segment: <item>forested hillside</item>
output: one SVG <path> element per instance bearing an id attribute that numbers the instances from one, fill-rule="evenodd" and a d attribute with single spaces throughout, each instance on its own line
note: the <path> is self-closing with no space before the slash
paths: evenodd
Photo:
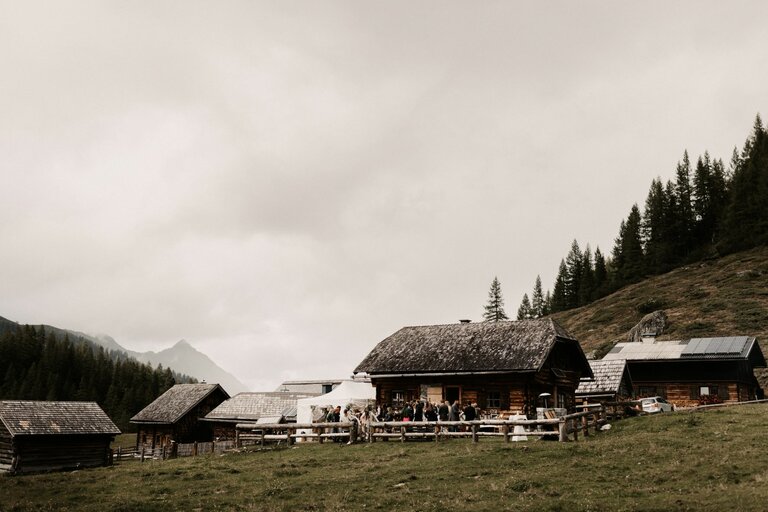
<path id="1" fill-rule="evenodd" d="M 580 341 L 585 352 L 594 352 L 595 357 L 600 358 L 618 341 L 627 341 L 628 332 L 647 313 L 663 309 L 667 315 L 667 326 L 659 339 L 688 339 L 694 337 L 732 336 L 739 335 L 756 336 L 764 351 L 768 356 L 768 246 L 727 256 L 716 260 L 709 260 L 683 266 L 662 275 L 652 277 L 623 288 L 586 306 L 554 314 L 554 318 Z M 763 387 L 768 390 L 768 372 L 762 369 L 755 372 Z"/>
<path id="2" fill-rule="evenodd" d="M 578 241 L 574 240 L 567 255 L 561 262 L 552 292 L 542 293 L 540 279 L 536 279 L 531 301 L 526 294 L 518 311 L 518 318 L 533 317 L 570 310 L 583 306 L 648 277 L 663 274 L 675 268 L 763 246 L 768 242 L 768 132 L 758 114 L 741 151 L 735 148 L 727 165 L 705 152 L 693 162 L 686 150 L 675 168 L 674 178 L 664 182 L 661 178 L 653 179 L 643 208 L 633 204 L 627 218 L 620 223 L 618 236 L 610 254 L 604 254 L 599 247 L 593 251 L 588 244 L 582 249 Z"/>
<path id="3" fill-rule="evenodd" d="M 117 352 L 109 352 L 82 338 L 71 338 L 68 333 L 42 327 L 23 326 L 0 318 L 0 377 L 0 399 L 55 400 L 96 401 L 122 430 L 132 430 L 128 419 L 177 382 L 193 382 L 191 378 L 176 374 L 170 369 L 159 367 L 155 369 Z"/>

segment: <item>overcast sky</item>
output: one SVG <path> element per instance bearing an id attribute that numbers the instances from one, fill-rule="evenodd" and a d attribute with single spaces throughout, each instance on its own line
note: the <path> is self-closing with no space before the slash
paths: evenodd
<path id="1" fill-rule="evenodd" d="M 652 178 L 670 179 L 686 147 L 694 158 L 706 150 L 726 161 L 748 135 L 756 112 L 768 116 L 768 9 L 765 2 L 362 2 L 298 1 L 252 2 L 35 2 L 0 0 L 0 316 L 24 323 L 44 323 L 91 333 L 106 333 L 131 350 L 160 350 L 183 338 L 256 390 L 270 390 L 286 379 L 346 377 L 376 343 L 403 326 L 480 320 L 491 280 L 498 275 L 511 317 L 538 274 L 549 289 L 573 238 L 609 253 L 620 222 L 635 201 L 642 205 Z"/>

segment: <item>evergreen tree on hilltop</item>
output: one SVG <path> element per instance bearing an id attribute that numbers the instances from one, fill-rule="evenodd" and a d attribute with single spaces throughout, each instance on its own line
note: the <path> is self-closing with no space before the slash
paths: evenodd
<path id="1" fill-rule="evenodd" d="M 757 246 L 768 242 L 768 134 L 762 124 L 759 114 L 755 120 L 752 133 L 745 143 L 743 150 L 735 165 L 731 182 L 729 203 L 725 219 L 722 243 L 723 248 L 728 251 L 737 251 Z"/>
<path id="2" fill-rule="evenodd" d="M 531 303 L 526 292 L 523 297 L 522 301 L 517 313 L 517 320 L 521 320 L 528 319 L 533 317 L 531 307 Z"/>
<path id="3" fill-rule="evenodd" d="M 604 296 L 608 293 L 608 273 L 606 261 L 598 246 L 595 251 L 594 260 L 595 260 L 594 273 L 594 282 L 595 296 L 596 298 Z"/>
<path id="4" fill-rule="evenodd" d="M 545 298 L 542 290 L 542 286 L 540 276 L 537 276 L 531 298 L 531 308 L 530 313 L 532 318 L 540 318 L 545 315 Z"/>
<path id="5" fill-rule="evenodd" d="M 641 216 L 637 204 L 634 204 L 626 221 L 621 221 L 619 237 L 616 239 L 613 254 L 613 259 L 616 270 L 617 287 L 637 281 L 643 275 L 644 267 L 644 258 L 640 233 L 641 229 Z"/>
<path id="6" fill-rule="evenodd" d="M 690 177 L 691 172 L 689 156 L 687 150 L 684 153 L 682 162 L 678 162 L 676 170 L 675 195 L 677 211 L 675 216 L 674 231 L 676 242 L 674 249 L 674 255 L 676 260 L 684 260 L 690 253 L 694 244 L 694 227 L 695 221 L 692 200 L 693 195 Z"/>
<path id="7" fill-rule="evenodd" d="M 591 250 L 588 243 L 582 255 L 579 278 L 578 293 L 578 305 L 581 306 L 588 304 L 595 298 L 594 271 Z"/>
<path id="8" fill-rule="evenodd" d="M 508 319 L 503 307 L 504 303 L 500 283 L 497 277 L 494 277 L 488 295 L 488 302 L 484 307 L 484 312 L 483 316 L 484 320 L 495 322 Z"/>
<path id="9" fill-rule="evenodd" d="M 567 288 L 568 271 L 565 260 L 561 260 L 557 277 L 556 278 L 551 297 L 550 304 L 550 313 L 555 313 L 560 311 L 564 311 L 567 309 L 566 286 Z"/>
<path id="10" fill-rule="evenodd" d="M 693 208 L 696 219 L 695 236 L 696 245 L 703 247 L 713 243 L 721 225 L 727 199 L 726 178 L 723 164 L 721 160 L 711 161 L 709 153 L 705 152 L 704 157 L 698 159 L 693 179 Z"/>
<path id="11" fill-rule="evenodd" d="M 647 270 L 652 273 L 655 269 L 665 269 L 671 262 L 671 254 L 669 226 L 667 217 L 668 207 L 668 200 L 661 179 L 653 179 L 645 204 L 645 209 L 641 223 L 641 235 L 646 257 L 645 261 Z"/>
<path id="12" fill-rule="evenodd" d="M 578 307 L 583 260 L 583 256 L 578 244 L 577 240 L 574 239 L 571 246 L 571 249 L 566 258 L 567 273 L 565 294 L 566 298 L 566 309 Z"/>

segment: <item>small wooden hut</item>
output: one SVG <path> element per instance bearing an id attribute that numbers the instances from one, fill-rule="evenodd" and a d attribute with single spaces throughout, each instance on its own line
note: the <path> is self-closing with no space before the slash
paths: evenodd
<path id="1" fill-rule="evenodd" d="M 110 460 L 110 444 L 120 431 L 99 406 L 94 402 L 27 401 L 0 400 L 0 470 L 16 473 L 58 470 L 109 465 Z"/>
<path id="2" fill-rule="evenodd" d="M 606 361 L 615 360 L 626 360 L 638 397 L 661 396 L 678 406 L 694 406 L 703 403 L 744 401 L 763 397 L 763 392 L 752 369 L 766 366 L 766 360 L 755 337 L 744 336 L 724 337 L 669 341 L 658 341 L 652 336 L 646 336 L 642 342 L 620 342 L 602 359 Z"/>
<path id="3" fill-rule="evenodd" d="M 236 424 L 254 422 L 269 419 L 269 423 L 296 422 L 297 410 L 297 400 L 317 396 L 317 393 L 263 392 L 244 392 L 238 394 L 222 403 L 200 420 L 210 423 L 213 429 L 213 438 L 217 440 L 231 440 L 236 438 Z"/>
<path id="4" fill-rule="evenodd" d="M 462 404 L 474 402 L 488 415 L 512 412 L 533 416 L 541 404 L 538 398 L 541 393 L 550 393 L 549 406 L 572 408 L 575 401 L 575 391 L 582 376 L 591 376 L 591 369 L 578 341 L 552 319 L 526 320 L 404 327 L 378 344 L 355 369 L 355 373 L 367 373 L 376 389 L 376 399 L 380 404 L 398 406 L 407 401 L 426 400 L 433 402 L 458 400 Z"/>
<path id="5" fill-rule="evenodd" d="M 589 363 L 594 377 L 582 377 L 576 392 L 577 401 L 604 402 L 615 402 L 631 398 L 634 394 L 632 381 L 626 361 L 622 360 L 590 360 Z"/>
<path id="6" fill-rule="evenodd" d="M 166 447 L 171 448 L 172 443 L 204 442 L 213 440 L 211 424 L 199 420 L 230 397 L 219 384 L 176 384 L 129 420 L 138 426 L 136 447 L 150 450 Z"/>

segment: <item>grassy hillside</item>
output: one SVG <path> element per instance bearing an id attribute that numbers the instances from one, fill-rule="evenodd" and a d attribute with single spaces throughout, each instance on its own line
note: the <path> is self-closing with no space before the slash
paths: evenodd
<path id="1" fill-rule="evenodd" d="M 659 339 L 684 339 L 695 337 L 742 335 L 757 336 L 764 348 L 768 348 L 768 248 L 761 248 L 728 256 L 721 259 L 696 263 L 624 288 L 585 307 L 555 314 L 555 318 L 580 341 L 586 352 L 611 346 L 616 342 L 626 340 L 627 333 L 645 314 L 658 309 L 664 309 L 668 316 L 668 329 Z"/>
<path id="2" fill-rule="evenodd" d="M 739 511 L 764 510 L 768 499 L 768 460 L 763 456 L 764 426 L 768 418 L 768 403 L 696 412 L 687 412 L 632 418 L 613 424 L 613 429 L 574 443 L 535 441 L 505 444 L 498 439 L 484 439 L 478 444 L 456 439 L 445 442 L 380 443 L 349 446 L 330 444 L 162 461 L 132 462 L 109 468 L 16 477 L 0 477 L 0 511 L 76 510 L 81 511 L 131 511 L 208 510 L 271 511 L 448 510 L 468 508 L 474 510 L 565 511 L 609 510 L 616 511 L 654 510 Z"/>

